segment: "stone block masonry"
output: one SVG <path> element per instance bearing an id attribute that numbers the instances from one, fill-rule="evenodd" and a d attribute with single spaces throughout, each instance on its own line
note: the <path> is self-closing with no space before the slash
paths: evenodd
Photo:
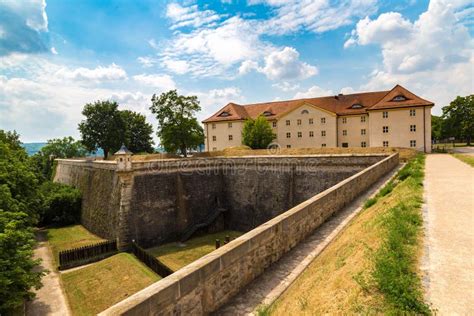
<path id="1" fill-rule="evenodd" d="M 349 203 L 362 192 L 366 190 L 382 176 L 398 165 L 398 154 L 393 154 L 369 166 L 325 190 L 317 194 L 250 231 L 240 237 L 167 277 L 155 283 L 104 311 L 99 315 L 201 315 L 211 313 L 227 302 L 234 295 L 265 270 L 269 266 L 321 225 L 327 218 Z"/>
<path id="2" fill-rule="evenodd" d="M 139 162 L 133 162 L 131 170 L 119 170 L 113 161 L 59 160 L 55 176 L 55 181 L 69 184 L 79 188 L 83 192 L 82 223 L 87 229 L 104 238 L 118 240 L 120 249 L 126 249 L 132 240 L 146 247 L 177 240 L 189 226 L 201 222 L 218 208 L 226 209 L 223 221 L 225 228 L 242 231 L 248 231 L 265 222 L 385 157 L 381 155 L 308 155 L 306 156 L 265 156 L 243 157 L 174 159 Z"/>

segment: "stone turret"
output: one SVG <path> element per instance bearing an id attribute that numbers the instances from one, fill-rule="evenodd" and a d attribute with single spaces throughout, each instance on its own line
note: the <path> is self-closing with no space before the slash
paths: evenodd
<path id="1" fill-rule="evenodd" d="M 133 153 L 127 149 L 125 145 L 122 145 L 120 149 L 114 154 L 116 156 L 117 166 L 117 170 L 120 171 L 131 171 L 132 169 L 132 161 L 131 157 Z"/>

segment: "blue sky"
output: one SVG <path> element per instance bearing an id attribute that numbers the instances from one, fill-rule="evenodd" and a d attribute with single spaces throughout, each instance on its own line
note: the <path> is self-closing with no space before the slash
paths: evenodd
<path id="1" fill-rule="evenodd" d="M 81 111 L 84 104 L 101 99 L 117 100 L 122 108 L 143 112 L 155 126 L 156 122 L 148 110 L 151 96 L 175 88 L 183 95 L 197 94 L 203 108 L 198 117 L 202 120 L 229 102 L 247 103 L 365 91 L 390 89 L 397 83 L 436 103 L 433 113 L 439 114 L 441 108 L 456 96 L 470 94 L 473 90 L 473 72 L 472 41 L 474 9 L 470 1 L 459 0 L 405 1 L 351 0 L 305 0 L 285 1 L 279 0 L 173 1 L 126 1 L 2 0 L 0 4 L 0 128 L 18 131 L 26 143 L 71 135 L 78 138 L 77 125 L 82 118 Z"/>

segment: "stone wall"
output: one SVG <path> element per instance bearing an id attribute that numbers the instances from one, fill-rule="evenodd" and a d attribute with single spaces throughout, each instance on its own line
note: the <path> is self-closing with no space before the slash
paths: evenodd
<path id="1" fill-rule="evenodd" d="M 272 263 L 276 261 L 284 254 L 305 238 L 325 221 L 331 215 L 353 200 L 359 194 L 367 189 L 381 177 L 398 165 L 398 154 L 393 154 L 303 202 L 243 235 L 235 240 L 205 256 L 104 311 L 99 315 L 199 315 L 211 313 L 227 302 L 234 295 L 259 275 Z"/>

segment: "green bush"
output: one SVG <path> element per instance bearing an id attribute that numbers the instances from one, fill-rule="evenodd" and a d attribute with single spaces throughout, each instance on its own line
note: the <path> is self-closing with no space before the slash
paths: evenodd
<path id="1" fill-rule="evenodd" d="M 365 209 L 370 207 L 376 203 L 378 199 L 376 198 L 378 197 L 373 197 L 375 198 L 371 198 L 366 201 L 364 205 L 364 207 Z"/>
<path id="2" fill-rule="evenodd" d="M 40 193 L 43 199 L 42 210 L 40 217 L 40 221 L 42 225 L 56 224 L 61 225 L 67 225 L 76 223 L 80 221 L 81 201 L 81 194 L 79 190 L 63 184 L 46 181 L 40 186 Z"/>

